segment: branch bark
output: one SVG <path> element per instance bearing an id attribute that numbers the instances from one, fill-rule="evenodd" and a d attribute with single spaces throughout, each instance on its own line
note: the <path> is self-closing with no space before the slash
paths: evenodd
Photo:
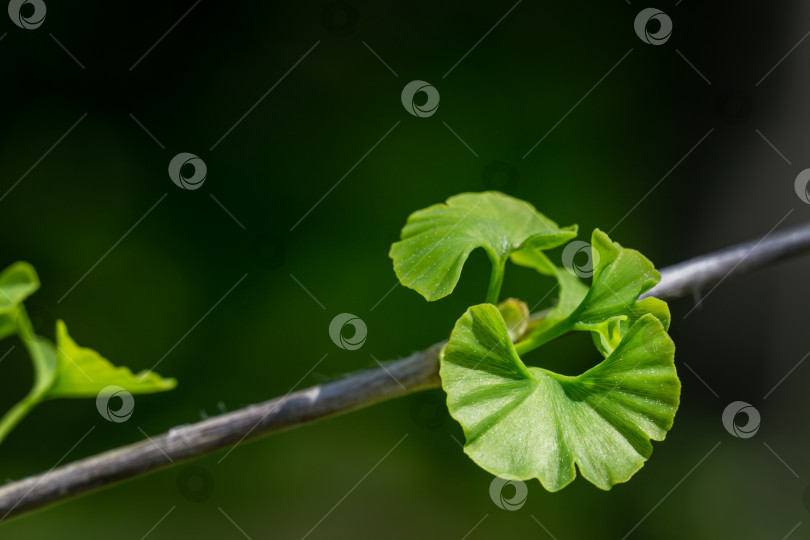
<path id="1" fill-rule="evenodd" d="M 0 488 L 0 521 L 128 479 L 229 447 L 228 454 L 244 441 L 416 392 L 440 386 L 438 371 L 438 355 L 444 341 L 397 361 L 387 363 L 383 367 L 358 373 L 330 383 L 315 386 L 203 421 L 175 428 L 162 435 L 103 453 L 8 484 Z M 738 274 L 751 271 L 810 250 L 810 224 L 691 259 L 663 269 L 661 282 L 644 295 L 667 299 L 677 298 L 712 285 L 717 286 L 733 273 Z"/>

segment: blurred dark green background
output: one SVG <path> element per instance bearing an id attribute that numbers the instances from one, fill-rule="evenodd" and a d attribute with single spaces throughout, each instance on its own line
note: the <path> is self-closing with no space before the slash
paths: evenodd
<path id="1" fill-rule="evenodd" d="M 793 192 L 793 178 L 808 165 L 810 64 L 810 11 L 806 4 L 660 2 L 675 26 L 670 41 L 660 46 L 645 44 L 634 33 L 633 20 L 644 5 L 628 1 L 578 3 L 552 2 L 220 2 L 82 3 L 47 0 L 47 19 L 37 30 L 22 30 L 4 15 L 0 24 L 0 267 L 24 259 L 37 267 L 44 287 L 27 303 L 39 331 L 52 337 L 55 318 L 66 319 L 76 340 L 133 369 L 151 368 L 180 380 L 176 391 L 137 398 L 134 416 L 123 425 L 103 421 L 91 400 L 49 402 L 36 409 L 0 447 L 0 479 L 17 479 L 65 463 L 200 419 L 285 394 L 328 352 L 299 388 L 376 365 L 371 357 L 392 360 L 445 338 L 465 307 L 483 300 L 489 268 L 483 253 L 473 253 L 455 295 L 433 304 L 396 284 L 387 252 L 409 213 L 460 192 L 500 188 L 531 202 L 561 224 L 579 223 L 584 239 L 598 226 L 621 243 L 640 250 L 660 266 L 766 233 L 791 211 L 779 228 L 810 220 L 810 209 Z M 441 391 L 405 398 L 240 446 L 219 464 L 223 452 L 1 524 L 1 538 L 301 538 L 317 525 L 308 538 L 624 538 L 758 538 L 810 538 L 810 512 L 807 365 L 801 363 L 767 400 L 762 397 L 808 353 L 808 258 L 722 283 L 685 319 L 695 300 L 674 301 L 672 331 L 684 393 L 675 426 L 645 467 L 629 482 L 604 493 L 580 478 L 560 493 L 548 494 L 534 481 L 521 511 L 501 511 L 489 497 L 490 476 L 462 454 L 460 429 L 440 407 Z M 0 364 L 0 408 L 5 410 L 26 393 L 32 380 L 29 362 L 19 345 Z M 179 152 L 194 152 L 208 165 L 207 182 L 195 192 L 178 189 L 166 174 L 169 161 Z M 746 400 L 762 413 L 762 427 L 753 439 L 734 439 L 719 421 L 728 402 Z M 332 317 L 345 311 L 361 317 L 368 325 L 368 341 L 356 351 L 339 350 L 326 333 Z M 400 91 L 411 80 L 426 80 L 440 91 L 440 109 L 430 118 L 413 117 L 401 106 Z M 587 338 L 558 344 L 557 370 L 580 372 L 598 359 Z M 511 268 L 503 293 L 539 301 L 551 285 L 528 270 Z M 367 476 L 372 467 L 407 433 L 407 438 Z M 93 431 L 68 456 L 64 454 L 94 425 Z M 15 343 L 0 343 L 0 356 Z"/>

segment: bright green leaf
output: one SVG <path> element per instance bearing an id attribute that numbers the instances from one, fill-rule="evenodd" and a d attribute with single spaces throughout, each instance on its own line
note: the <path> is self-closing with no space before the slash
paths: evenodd
<path id="1" fill-rule="evenodd" d="M 154 372 L 148 371 L 133 374 L 129 368 L 115 366 L 92 349 L 78 346 L 68 333 L 65 323 L 60 320 L 57 324 L 57 367 L 53 384 L 45 395 L 45 399 L 68 397 L 96 397 L 101 390 L 112 385 L 121 387 L 131 393 L 152 393 L 173 389 L 176 385 L 176 379 L 164 379 Z"/>
<path id="2" fill-rule="evenodd" d="M 605 357 L 618 345 L 622 337 L 639 318 L 646 314 L 653 314 L 668 330 L 670 319 L 667 303 L 655 298 L 647 298 L 638 302 L 639 296 L 654 286 L 660 279 L 660 275 L 649 260 L 636 250 L 624 248 L 619 244 L 611 241 L 605 233 L 597 229 L 592 234 L 592 249 L 596 251 L 593 260 L 599 262 L 595 265 L 592 284 L 578 306 L 562 319 L 536 328 L 518 348 L 519 352 L 525 352 L 574 329 L 594 332 L 594 342 Z M 571 280 L 564 277 L 563 271 L 573 277 L 567 270 L 557 269 L 558 279 Z M 522 253 L 512 256 L 519 259 L 526 256 Z"/>
<path id="3" fill-rule="evenodd" d="M 680 387 L 673 361 L 674 346 L 661 323 L 652 314 L 640 317 L 609 356 L 595 367 L 576 377 L 563 376 L 537 367 L 526 367 L 513 347 L 501 315 L 493 305 L 483 304 L 471 308 L 460 318 L 442 355 L 440 372 L 450 412 L 462 425 L 466 438 L 465 452 L 482 468 L 500 477 L 524 480 L 537 477 L 548 491 L 560 490 L 575 478 L 575 462 L 584 477 L 602 489 L 610 489 L 614 484 L 626 481 L 640 468 L 652 452 L 651 440 L 663 440 L 673 421 L 679 402 Z"/>
<path id="4" fill-rule="evenodd" d="M 17 262 L 5 269 L 0 275 L 0 311 L 11 309 L 33 293 L 39 288 L 40 284 L 38 277 L 33 267 L 29 264 L 25 262 Z"/>
<path id="5" fill-rule="evenodd" d="M 149 370 L 134 375 L 127 367 L 116 367 L 94 350 L 78 346 L 68 333 L 63 321 L 57 321 L 57 345 L 55 346 L 47 339 L 33 334 L 30 323 L 23 307 L 19 305 L 19 335 L 29 352 L 35 371 L 34 385 L 28 395 L 15 405 L 0 418 L 0 443 L 23 417 L 42 401 L 59 398 L 78 398 L 85 397 L 96 398 L 103 390 L 117 386 L 133 394 L 158 392 L 173 389 L 176 385 L 175 379 L 164 379 Z"/>
<path id="6" fill-rule="evenodd" d="M 456 286 L 463 266 L 471 251 L 483 247 L 493 265 L 493 272 L 488 299 L 492 301 L 496 298 L 506 261 L 511 253 L 522 248 L 549 249 L 560 245 L 576 236 L 576 226 L 561 228 L 536 210 L 532 205 L 498 192 L 460 194 L 450 198 L 444 204 L 437 204 L 413 213 L 402 230 L 400 241 L 393 244 L 389 254 L 393 261 L 396 275 L 402 284 L 417 291 L 429 301 L 437 300 L 450 294 Z"/>
<path id="7" fill-rule="evenodd" d="M 605 320 L 620 318 L 628 321 L 630 326 L 636 320 L 647 313 L 653 313 L 667 329 L 669 325 L 669 312 L 664 301 L 652 298 L 639 302 L 638 297 L 660 281 L 660 275 L 649 260 L 636 250 L 624 248 L 619 244 L 611 241 L 605 233 L 596 228 L 592 235 L 592 248 L 598 251 L 598 263 L 594 271 L 592 286 L 581 305 L 574 314 L 579 330 L 602 324 Z"/>
<path id="8" fill-rule="evenodd" d="M 533 249 L 522 249 L 511 254 L 511 261 L 518 265 L 533 268 L 542 274 L 556 278 L 557 282 L 558 295 L 556 304 L 538 325 L 530 329 L 532 332 L 539 331 L 552 326 L 565 319 L 580 305 L 588 291 L 588 287 L 575 275 L 564 268 L 556 267 L 543 252 Z"/>
<path id="9" fill-rule="evenodd" d="M 28 263 L 18 262 L 0 273 L 0 339 L 16 333 L 29 353 L 34 370 L 34 384 L 28 394 L 0 418 L 0 442 L 36 405 L 45 400 L 59 398 L 95 397 L 108 388 L 120 387 L 132 394 L 157 392 L 173 389 L 176 385 L 175 379 L 164 379 L 149 370 L 135 375 L 127 367 L 116 367 L 92 349 L 79 347 L 68 334 L 64 322 L 58 321 L 56 331 L 56 347 L 47 339 L 36 335 L 22 301 L 38 289 L 40 284 L 35 270 Z"/>
<path id="10" fill-rule="evenodd" d="M 17 329 L 18 306 L 39 288 L 40 284 L 39 279 L 33 267 L 25 262 L 17 262 L 5 269 L 0 275 L 0 339 L 4 338 L 15 333 Z"/>

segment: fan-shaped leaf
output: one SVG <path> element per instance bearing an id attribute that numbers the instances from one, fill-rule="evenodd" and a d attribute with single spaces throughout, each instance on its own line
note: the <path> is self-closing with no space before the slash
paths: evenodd
<path id="1" fill-rule="evenodd" d="M 660 275 L 649 260 L 636 250 L 624 248 L 619 244 L 611 241 L 605 233 L 597 229 L 592 233 L 592 248 L 598 254 L 592 259 L 599 262 L 595 265 L 592 284 L 577 306 L 563 317 L 533 329 L 525 341 L 518 346 L 519 351 L 524 352 L 572 330 L 593 331 L 595 344 L 604 355 L 609 354 L 618 344 L 622 337 L 639 318 L 646 314 L 653 314 L 667 330 L 670 322 L 669 309 L 664 301 L 651 297 L 638 301 L 639 296 L 660 281 Z M 520 252 L 513 255 L 513 261 L 538 268 L 543 266 L 536 255 Z M 562 285 L 575 277 L 566 270 L 557 268 L 551 265 Z M 582 290 L 577 287 L 577 293 L 568 296 L 565 304 L 566 312 Z"/>
<path id="2" fill-rule="evenodd" d="M 60 320 L 57 324 L 57 365 L 53 383 L 44 396 L 44 399 L 68 397 L 96 397 L 101 390 L 111 385 L 119 386 L 131 393 L 151 393 L 173 389 L 176 385 L 176 379 L 164 379 L 154 372 L 144 371 L 134 375 L 129 368 L 116 366 L 92 349 L 78 346 L 68 333 L 65 323 Z"/>
<path id="3" fill-rule="evenodd" d="M 459 320 L 441 357 L 441 376 L 451 414 L 463 427 L 466 438 L 465 452 L 480 466 L 493 474 L 507 478 L 525 480 L 537 477 L 547 490 L 557 491 L 575 479 L 575 462 L 583 476 L 603 490 L 627 480 L 641 467 L 653 450 L 649 439 L 662 440 L 672 425 L 679 401 L 680 387 L 673 361 L 674 346 L 659 320 L 648 314 L 640 317 L 609 356 L 595 367 L 576 377 L 563 376 L 537 367 L 526 367 L 512 345 L 503 318 L 493 305 L 483 304 L 470 308 Z"/>
<path id="4" fill-rule="evenodd" d="M 459 194 L 442 203 L 412 213 L 402 231 L 400 241 L 393 244 L 389 254 L 393 261 L 396 274 L 402 284 L 417 291 L 429 301 L 437 300 L 451 293 L 457 284 L 463 266 L 471 251 L 477 248 L 484 248 L 493 265 L 493 275 L 501 275 L 509 254 L 521 248 L 548 249 L 558 246 L 576 236 L 576 226 L 562 228 L 539 212 L 530 204 L 497 192 Z"/>
<path id="5" fill-rule="evenodd" d="M 23 417 L 42 401 L 57 398 L 97 397 L 101 392 L 109 387 L 120 387 L 133 394 L 170 390 L 176 386 L 175 379 L 164 379 L 149 370 L 135 375 L 126 367 L 116 367 L 92 349 L 79 347 L 68 334 L 65 324 L 61 320 L 57 322 L 55 347 L 48 339 L 36 335 L 22 302 L 39 288 L 39 280 L 35 271 L 29 264 L 21 262 L 11 266 L 0 274 L 0 339 L 14 334 L 18 335 L 28 351 L 34 370 L 34 383 L 28 394 L 5 413 L 0 420 L 0 443 Z"/>

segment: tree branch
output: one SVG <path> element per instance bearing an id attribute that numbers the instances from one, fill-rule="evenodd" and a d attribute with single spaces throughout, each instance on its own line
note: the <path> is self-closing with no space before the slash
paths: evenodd
<path id="1" fill-rule="evenodd" d="M 781 232 L 766 235 L 759 239 L 739 244 L 705 255 L 672 265 L 661 270 L 662 280 L 653 288 L 641 297 L 653 296 L 665 300 L 685 296 L 711 285 L 718 285 L 732 274 L 741 275 L 810 250 L 810 223 Z"/>
<path id="2" fill-rule="evenodd" d="M 440 386 L 438 371 L 438 355 L 444 341 L 401 360 L 388 363 L 383 367 L 358 373 L 336 381 L 316 386 L 199 422 L 175 428 L 160 436 L 106 452 L 8 484 L 0 488 L 0 521 L 59 501 L 63 501 L 103 487 L 231 446 L 229 453 L 242 442 L 288 428 L 346 412 L 419 391 Z M 677 298 L 711 285 L 717 286 L 733 273 L 749 272 L 778 261 L 810 250 L 810 224 L 692 259 L 663 269 L 661 282 L 644 295 L 667 299 Z"/>

